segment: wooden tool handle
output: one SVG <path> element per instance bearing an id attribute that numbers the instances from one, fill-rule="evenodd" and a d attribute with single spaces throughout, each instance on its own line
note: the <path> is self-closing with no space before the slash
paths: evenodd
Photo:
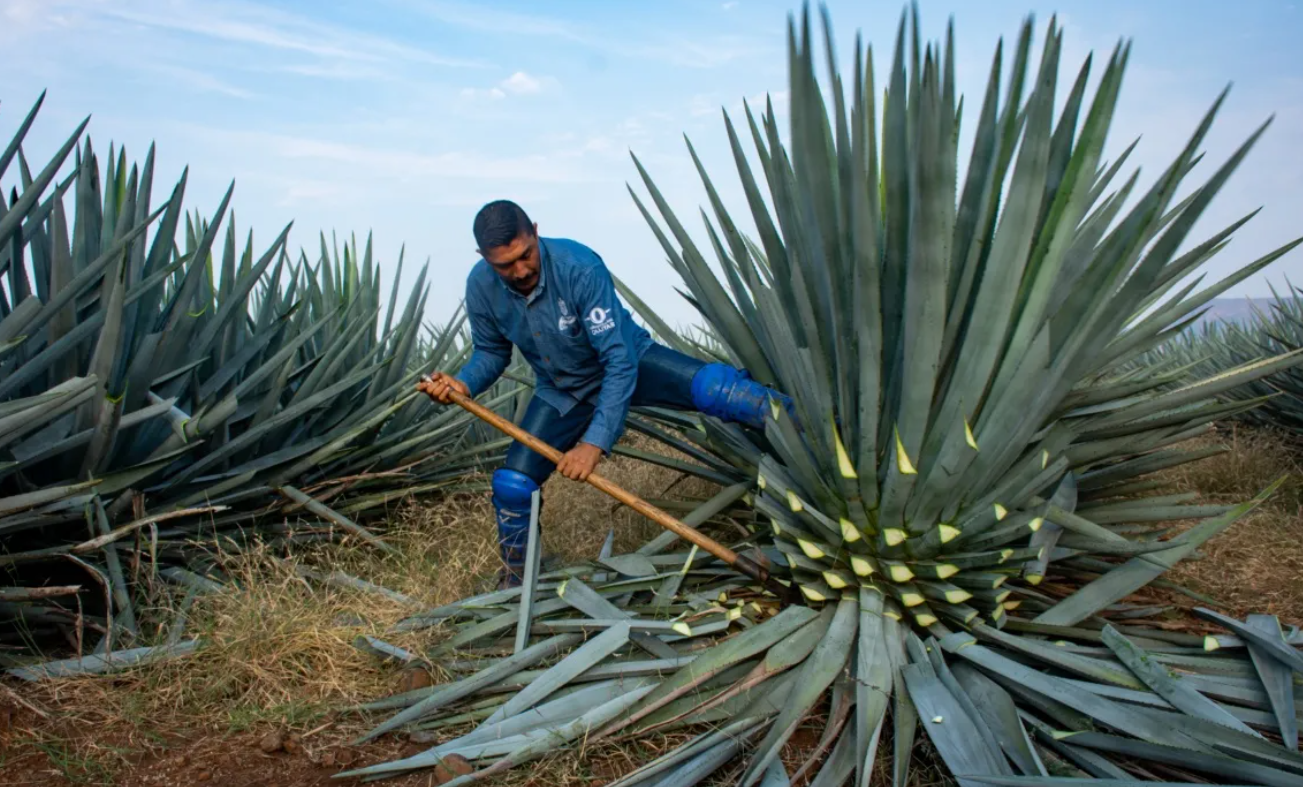
<path id="1" fill-rule="evenodd" d="M 742 573 L 762 584 L 782 598 L 791 597 L 791 589 L 776 581 L 763 566 L 715 541 L 669 514 L 594 472 L 587 477 L 587 482 L 596 488 L 703 550 L 708 552 Z M 449 393 L 452 401 L 554 463 L 560 463 L 563 453 L 453 388 Z"/>

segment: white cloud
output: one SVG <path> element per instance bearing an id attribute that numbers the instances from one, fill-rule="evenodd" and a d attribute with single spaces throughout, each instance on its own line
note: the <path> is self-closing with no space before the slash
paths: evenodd
<path id="1" fill-rule="evenodd" d="M 722 4 L 722 8 L 727 11 L 736 8 L 739 4 L 738 0 L 731 0 Z"/>
<path id="2" fill-rule="evenodd" d="M 506 94 L 502 89 L 496 87 L 487 89 L 465 88 L 461 90 L 461 95 L 466 98 L 471 99 L 486 98 L 484 99 L 499 100 L 505 98 Z"/>
<path id="3" fill-rule="evenodd" d="M 509 95 L 530 95 L 542 93 L 555 84 L 555 80 L 533 76 L 523 71 L 518 71 L 491 88 L 465 88 L 460 91 L 462 96 L 471 99 L 501 100 Z"/>
<path id="4" fill-rule="evenodd" d="M 529 94 L 538 93 L 543 90 L 543 82 L 536 78 L 522 71 L 517 71 L 501 83 L 501 87 L 507 91 L 518 94 Z"/>
<path id="5" fill-rule="evenodd" d="M 0 42 L 22 42 L 42 31 L 56 27 L 67 27 L 71 22 L 67 15 L 60 13 L 49 0 L 1 0 L 0 5 Z"/>

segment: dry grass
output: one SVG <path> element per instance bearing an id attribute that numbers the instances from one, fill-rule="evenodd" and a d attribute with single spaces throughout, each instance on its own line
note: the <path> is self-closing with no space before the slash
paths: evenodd
<path id="1" fill-rule="evenodd" d="M 1202 547 L 1203 558 L 1179 563 L 1166 578 L 1217 600 L 1224 611 L 1242 618 L 1250 613 L 1275 614 L 1288 624 L 1303 625 L 1303 470 L 1297 445 L 1284 435 L 1265 430 L 1226 425 L 1217 435 L 1191 442 L 1190 448 L 1217 442 L 1226 446 L 1229 451 L 1191 464 L 1170 469 L 1163 474 L 1176 491 L 1197 491 L 1205 503 L 1238 503 L 1257 494 L 1283 475 L 1288 477 L 1275 494 L 1255 510 Z"/>
<path id="2" fill-rule="evenodd" d="M 202 636 L 206 646 L 188 658 L 135 669 L 111 678 L 66 679 L 23 688 L 23 696 L 58 719 L 0 739 L 0 763 L 36 756 L 45 772 L 60 774 L 63 781 L 25 783 L 114 784 L 175 747 L 174 736 L 243 740 L 273 731 L 312 736 L 319 747 L 339 746 L 374 725 L 376 719 L 340 710 L 397 692 L 410 677 L 354 646 L 354 639 L 367 634 L 419 654 L 428 650 L 445 634 L 439 628 L 391 636 L 387 627 L 411 613 L 483 591 L 499 568 L 493 513 L 486 495 L 456 495 L 436 501 L 407 500 L 393 512 L 384 536 L 399 552 L 390 556 L 346 540 L 286 556 L 266 548 L 213 556 L 231 582 L 224 592 L 200 596 L 190 611 L 186 637 Z M 567 560 L 594 558 L 612 528 L 617 552 L 631 550 L 656 533 L 656 526 L 613 502 L 595 489 L 556 476 L 544 487 L 544 550 Z M 503 784 L 525 784 L 544 775 L 546 784 L 587 784 L 631 769 L 654 756 L 660 739 L 653 738 L 633 748 L 608 746 L 546 758 Z M 616 455 L 602 464 L 601 472 L 619 485 L 647 498 L 663 495 L 672 484 L 676 495 L 705 497 L 715 492 L 715 485 L 646 463 Z M 302 565 L 321 573 L 340 571 L 410 597 L 414 605 L 360 590 L 305 579 L 295 570 Z M 180 598 L 180 593 L 151 601 L 160 638 Z M 403 753 L 393 741 L 362 754 L 369 761 L 392 758 Z M 652 441 L 633 434 L 626 442 L 646 450 Z"/>
<path id="3" fill-rule="evenodd" d="M 385 538 L 400 549 L 400 555 L 383 555 L 355 544 L 329 545 L 284 558 L 265 550 L 220 556 L 223 570 L 238 580 L 226 592 L 202 598 L 191 612 L 187 636 L 202 635 L 209 645 L 191 658 L 136 670 L 110 679 L 63 680 L 24 690 L 25 698 L 49 712 L 54 722 L 34 722 L 0 751 L 6 764 L 36 757 L 64 780 L 9 782 L 0 775 L 0 784 L 93 784 L 138 783 L 139 774 L 173 767 L 180 774 L 211 775 L 212 761 L 274 729 L 309 736 L 312 774 L 286 772 L 277 784 L 329 784 L 321 752 L 344 752 L 348 741 L 377 721 L 339 709 L 399 691 L 399 670 L 354 647 L 354 638 L 367 633 L 418 653 L 430 648 L 443 634 L 437 629 L 395 637 L 383 633 L 389 625 L 414 611 L 413 606 L 370 593 L 303 580 L 294 567 L 305 563 L 320 571 L 339 570 L 412 597 L 419 606 L 438 606 L 481 590 L 498 567 L 492 511 L 485 495 L 464 495 L 430 501 L 407 501 L 394 512 Z M 1229 452 L 1164 473 L 1176 491 L 1195 490 L 1208 502 L 1242 501 L 1287 472 L 1292 477 L 1267 504 L 1204 546 L 1205 558 L 1180 565 L 1166 577 L 1216 598 L 1231 613 L 1270 612 L 1293 624 L 1303 623 L 1303 488 L 1296 458 L 1280 437 L 1259 431 L 1229 430 L 1208 439 L 1225 442 Z M 613 527 L 617 552 L 631 550 L 657 532 L 656 527 L 587 486 L 556 477 L 544 488 L 544 550 L 570 560 L 594 557 Z M 651 736 L 637 741 L 603 745 L 552 755 L 506 776 L 502 785 L 601 785 L 643 764 L 683 738 Z M 642 496 L 680 495 L 704 499 L 716 487 L 667 469 L 617 456 L 602 465 L 602 473 Z M 389 735 L 385 742 L 347 753 L 353 765 L 407 755 L 424 748 Z M 918 737 L 913 785 L 950 783 L 924 736 Z M 798 762 L 801 746 L 818 740 L 817 718 L 787 752 Z M 265 774 L 271 760 L 254 749 L 248 772 Z M 175 760 L 177 750 L 194 752 L 192 760 Z M 647 449 L 650 441 L 633 435 L 630 442 Z M 424 775 L 394 784 L 425 784 Z M 874 783 L 891 782 L 884 770 Z"/>

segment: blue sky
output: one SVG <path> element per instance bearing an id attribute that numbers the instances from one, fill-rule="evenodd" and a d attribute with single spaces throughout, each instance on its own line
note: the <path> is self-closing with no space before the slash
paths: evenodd
<path id="1" fill-rule="evenodd" d="M 731 206 L 744 210 L 719 113 L 770 93 L 782 115 L 786 96 L 785 23 L 797 0 L 446 2 L 442 0 L 283 0 L 258 3 L 224 0 L 0 0 L 0 50 L 6 54 L 0 101 L 0 139 L 6 139 L 43 88 L 50 91 L 26 149 L 31 161 L 43 161 L 85 115 L 98 151 L 115 141 L 141 162 L 151 141 L 157 144 L 156 194 L 169 190 L 187 163 L 191 169 L 186 206 L 210 213 L 233 178 L 233 208 L 240 235 L 252 227 L 258 252 L 292 219 L 291 249 L 306 248 L 315 261 L 319 230 L 364 238 L 369 230 L 389 283 L 400 246 L 406 244 L 405 284 L 429 259 L 433 279 L 429 318 L 445 319 L 461 297 L 464 276 L 476 258 L 470 225 L 478 206 L 498 196 L 517 199 L 548 234 L 584 241 L 671 322 L 691 322 L 696 314 L 673 290 L 676 278 L 626 190 L 627 182 L 643 193 L 628 152 L 635 151 L 697 237 L 703 194 L 682 139 L 687 133 Z M 960 89 L 968 98 L 970 131 L 996 42 L 1013 43 L 1024 15 L 1035 14 L 1037 57 L 1052 13 L 1066 28 L 1061 84 L 1068 83 L 1090 50 L 1097 52 L 1093 78 L 1119 38 L 1133 38 L 1134 50 L 1106 154 L 1113 155 L 1140 136 L 1133 164 L 1151 177 L 1167 164 L 1226 83 L 1234 85 L 1194 177 L 1200 183 L 1271 113 L 1276 120 L 1199 226 L 1205 236 L 1259 206 L 1264 209 L 1206 269 L 1216 279 L 1303 232 L 1303 59 L 1296 46 L 1303 22 L 1296 0 L 1256 0 L 1234 3 L 1191 0 L 950 1 L 919 4 L 926 38 L 941 40 L 948 16 L 955 19 Z M 849 62 L 856 30 L 873 46 L 880 74 L 885 73 L 903 3 L 829 1 L 842 59 Z M 1266 295 L 1267 283 L 1302 282 L 1298 250 L 1231 292 L 1236 295 Z"/>

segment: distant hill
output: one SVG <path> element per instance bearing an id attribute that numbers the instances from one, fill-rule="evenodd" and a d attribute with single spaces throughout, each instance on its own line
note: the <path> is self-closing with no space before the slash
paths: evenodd
<path id="1" fill-rule="evenodd" d="M 1271 314 L 1270 304 L 1274 302 L 1272 298 L 1242 298 L 1220 298 L 1212 300 L 1207 306 L 1204 314 L 1195 325 L 1199 325 L 1206 322 L 1219 320 L 1239 322 L 1252 318 L 1254 307 L 1265 314 Z"/>

